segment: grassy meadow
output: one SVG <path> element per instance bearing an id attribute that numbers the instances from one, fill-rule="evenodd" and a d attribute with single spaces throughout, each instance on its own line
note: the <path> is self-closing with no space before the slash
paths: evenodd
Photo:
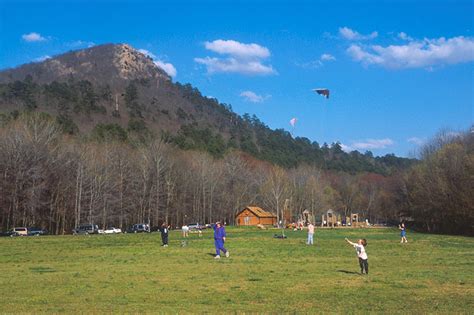
<path id="1" fill-rule="evenodd" d="M 181 246 L 181 234 L 177 231 L 171 231 L 169 248 L 160 247 L 160 233 L 112 235 L 0 238 L 0 313 L 101 313 L 106 312 L 215 313 L 219 312 L 300 313 L 338 312 L 363 313 L 368 311 L 381 313 L 471 313 L 474 308 L 474 238 L 408 233 L 409 244 L 400 244 L 398 230 L 391 229 L 316 229 L 314 246 L 305 245 L 306 231 L 286 231 L 288 239 L 273 239 L 276 230 L 263 231 L 252 228 L 229 228 L 226 246 L 231 252 L 231 258 L 213 259 L 212 231 L 206 230 L 201 238 L 192 233 L 186 246 Z M 352 240 L 363 237 L 368 239 L 369 275 L 361 275 L 354 249 L 344 241 L 344 236 Z"/>

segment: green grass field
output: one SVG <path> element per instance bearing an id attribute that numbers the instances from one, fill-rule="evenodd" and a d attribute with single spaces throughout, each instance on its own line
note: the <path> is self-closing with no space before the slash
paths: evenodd
<path id="1" fill-rule="evenodd" d="M 170 235 L 170 246 L 162 249 L 159 233 L 125 235 L 57 236 L 6 238 L 0 239 L 0 313 L 63 312 L 67 313 L 132 312 L 198 313 L 236 312 L 291 313 L 345 312 L 360 313 L 369 311 L 383 313 L 471 313 L 474 308 L 474 238 L 408 233 L 409 244 L 399 244 L 398 230 L 390 229 L 317 229 L 314 246 L 305 245 L 306 232 L 287 231 L 288 240 L 273 239 L 274 230 L 261 231 L 251 228 L 228 228 L 227 248 L 231 251 L 231 258 L 213 259 L 213 243 L 211 231 L 206 231 L 201 239 L 192 233 L 186 246 L 181 248 L 181 235 L 175 230 Z M 354 249 L 344 242 L 344 237 L 354 240 L 362 236 L 368 239 L 369 276 L 359 275 L 359 268 Z"/>

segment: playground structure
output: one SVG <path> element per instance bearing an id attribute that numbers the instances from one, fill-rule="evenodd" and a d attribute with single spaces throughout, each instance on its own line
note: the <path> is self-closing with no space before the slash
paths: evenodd
<path id="1" fill-rule="evenodd" d="M 312 213 L 307 209 L 306 209 L 302 212 L 303 214 L 303 218 L 304 224 L 306 227 L 309 223 L 310 222 L 314 223 L 314 219 Z"/>
<path id="2" fill-rule="evenodd" d="M 350 219 L 351 227 L 359 227 L 360 225 L 359 218 L 359 214 L 357 213 L 352 213 Z M 347 220 L 346 222 L 348 222 Z"/>
<path id="3" fill-rule="evenodd" d="M 327 213 L 322 215 L 321 226 L 322 227 L 326 226 L 327 227 L 333 227 L 337 226 L 337 214 L 331 209 L 330 209 L 325 212 Z"/>
<path id="4" fill-rule="evenodd" d="M 326 213 L 322 215 L 321 222 L 321 227 L 331 227 L 331 228 L 343 226 L 356 228 L 358 227 L 362 227 L 361 221 L 360 223 L 359 221 L 359 214 L 357 213 L 351 213 L 350 217 L 345 217 L 344 221 L 342 220 L 342 216 L 330 208 Z"/>

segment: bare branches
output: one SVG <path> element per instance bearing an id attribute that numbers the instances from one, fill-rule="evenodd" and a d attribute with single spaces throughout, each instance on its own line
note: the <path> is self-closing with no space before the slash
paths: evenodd
<path id="1" fill-rule="evenodd" d="M 180 150 L 157 140 L 142 144 L 84 141 L 80 139 L 63 136 L 52 120 L 39 114 L 30 114 L 0 127 L 0 223 L 3 230 L 16 225 L 39 225 L 56 234 L 66 233 L 79 224 L 94 223 L 104 227 L 113 225 L 125 229 L 131 224 L 143 222 L 156 226 L 165 221 L 174 226 L 195 222 L 207 223 L 219 220 L 232 224 L 236 212 L 249 205 L 258 205 L 277 215 L 279 221 L 293 222 L 301 218 L 303 211 L 307 210 L 316 218 L 331 208 L 346 216 L 355 211 L 372 222 L 398 220 L 400 215 L 423 222 L 429 230 L 451 230 L 457 227 L 472 228 L 473 214 L 474 160 L 473 133 L 456 135 L 444 133 L 423 150 L 423 161 L 407 172 L 387 177 L 371 173 L 353 174 L 330 172 L 304 165 L 291 169 L 285 169 L 255 159 L 239 152 L 230 152 L 220 159 L 215 159 L 206 153 Z"/>

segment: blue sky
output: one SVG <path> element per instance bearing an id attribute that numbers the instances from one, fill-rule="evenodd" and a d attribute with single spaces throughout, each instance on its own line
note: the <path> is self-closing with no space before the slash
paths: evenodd
<path id="1" fill-rule="evenodd" d="M 128 43 L 134 47 L 146 51 L 179 82 L 194 84 L 203 94 L 232 105 L 235 112 L 255 114 L 270 127 L 287 129 L 297 136 L 304 136 L 320 143 L 340 141 L 346 149 L 370 150 L 378 156 L 389 152 L 408 157 L 417 146 L 442 128 L 465 130 L 472 126 L 474 107 L 474 39 L 473 34 L 474 8 L 473 1 L 355 1 L 348 4 L 341 1 L 244 1 L 237 3 L 222 1 L 165 2 L 153 1 L 0 1 L 0 70 L 72 50 L 105 43 Z M 326 99 L 311 92 L 317 86 L 331 89 L 330 99 Z M 295 128 L 289 124 L 292 118 L 297 118 Z"/>

